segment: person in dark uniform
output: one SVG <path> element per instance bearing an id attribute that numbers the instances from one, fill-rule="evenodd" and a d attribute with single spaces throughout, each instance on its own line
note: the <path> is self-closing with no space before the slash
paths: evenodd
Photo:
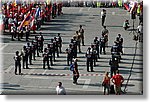
<path id="1" fill-rule="evenodd" d="M 24 36 L 23 30 L 21 28 L 20 35 L 21 39 L 23 39 L 23 34 Z"/>
<path id="2" fill-rule="evenodd" d="M 119 43 L 119 53 L 120 51 L 123 55 L 123 49 L 122 51 L 123 47 L 123 37 L 122 39 L 121 34 L 118 34 L 118 36 L 116 38 Z"/>
<path id="3" fill-rule="evenodd" d="M 19 69 L 19 76 L 21 73 L 21 58 L 19 54 L 19 51 L 16 51 L 16 55 L 14 56 L 15 64 L 15 75 L 17 75 L 17 66 Z"/>
<path id="4" fill-rule="evenodd" d="M 84 44 L 84 28 L 83 30 L 82 25 L 80 25 L 80 27 L 79 32 L 81 36 L 82 46 L 86 46 Z"/>
<path id="5" fill-rule="evenodd" d="M 96 45 L 95 44 L 91 44 L 91 51 L 93 52 L 93 56 L 94 66 L 96 66 L 97 56 Z"/>
<path id="6" fill-rule="evenodd" d="M 32 63 L 32 50 L 29 42 L 28 41 L 26 48 L 28 53 L 29 59 L 29 61 L 30 65 L 34 65 Z"/>
<path id="7" fill-rule="evenodd" d="M 103 26 L 102 35 L 103 33 L 106 43 L 105 41 L 105 46 L 108 47 L 108 38 L 109 32 L 107 28 L 105 27 L 107 26 Z"/>
<path id="8" fill-rule="evenodd" d="M 62 47 L 62 39 L 60 35 L 60 33 L 58 33 L 58 36 L 56 38 L 58 42 L 58 44 L 59 52 L 62 53 L 62 49 L 61 51 Z"/>
<path id="9" fill-rule="evenodd" d="M 35 39 L 34 44 L 36 48 L 37 53 L 37 57 L 40 57 L 39 52 L 39 45 L 38 36 L 35 36 Z"/>
<path id="10" fill-rule="evenodd" d="M 119 65 L 117 58 L 112 58 L 112 60 L 111 58 L 109 62 L 110 68 L 110 73 L 111 77 L 112 77 L 114 73 L 115 76 L 117 69 L 118 71 Z"/>
<path id="11" fill-rule="evenodd" d="M 49 53 L 47 49 L 47 48 L 44 49 L 43 58 L 43 69 L 45 69 L 45 63 L 47 63 L 48 70 L 49 68 L 50 70 L 49 62 L 48 53 Z"/>
<path id="12" fill-rule="evenodd" d="M 35 44 L 33 40 L 32 39 L 31 46 L 32 51 L 33 59 L 36 60 L 35 58 L 36 50 L 36 42 Z"/>
<path id="13" fill-rule="evenodd" d="M 105 55 L 106 54 L 105 47 L 106 40 L 103 34 L 102 33 L 102 37 L 100 39 L 100 54 L 102 54 L 102 48 Z"/>
<path id="14" fill-rule="evenodd" d="M 28 26 L 25 27 L 26 31 L 26 41 L 29 41 L 29 37 L 30 33 Z"/>
<path id="15" fill-rule="evenodd" d="M 19 29 L 17 27 L 16 31 L 16 35 L 18 35 L 18 41 L 20 41 L 20 37 L 21 33 Z"/>
<path id="16" fill-rule="evenodd" d="M 73 45 L 71 44 L 69 44 L 69 48 L 66 49 L 67 57 L 67 65 L 70 66 L 68 65 L 72 64 L 73 54 Z M 69 64 L 69 62 L 70 62 L 70 63 Z"/>
<path id="17" fill-rule="evenodd" d="M 59 56 L 58 43 L 60 42 L 58 42 L 56 37 L 54 37 L 54 41 L 53 41 L 55 45 L 55 52 L 57 53 L 57 57 L 59 57 Z"/>
<path id="18" fill-rule="evenodd" d="M 76 39 L 76 36 L 74 36 L 72 41 L 70 42 L 73 43 L 74 56 L 74 58 L 77 58 L 77 47 L 78 43 Z"/>
<path id="19" fill-rule="evenodd" d="M 44 38 L 41 32 L 40 33 L 39 40 L 40 48 L 39 49 L 42 54 L 43 52 L 44 40 Z"/>
<path id="20" fill-rule="evenodd" d="M 87 68 L 87 72 L 89 72 L 89 65 L 91 69 L 92 72 L 93 70 L 93 53 L 90 47 L 87 49 L 86 55 L 87 61 L 86 60 Z"/>
<path id="21" fill-rule="evenodd" d="M 120 55 L 119 48 L 119 44 L 118 46 L 119 42 L 115 41 L 114 40 L 114 44 L 111 48 L 112 59 L 117 58 L 119 62 L 121 57 Z"/>
<path id="22" fill-rule="evenodd" d="M 103 27 L 104 25 L 105 20 L 106 16 L 106 10 L 104 8 L 101 13 L 102 25 Z"/>
<path id="23" fill-rule="evenodd" d="M 73 84 L 78 84 L 77 81 L 79 77 L 79 73 L 78 68 L 77 59 L 73 59 L 73 68 L 74 66 L 73 75 Z"/>
<path id="24" fill-rule="evenodd" d="M 55 45 L 54 41 L 53 43 L 54 39 L 51 39 L 50 43 L 54 45 L 51 45 L 51 49 L 53 50 L 52 53 L 53 57 L 52 55 L 54 62 L 56 61 L 55 58 Z"/>
<path id="25" fill-rule="evenodd" d="M 53 45 L 54 44 L 51 43 L 47 44 L 47 48 L 49 53 L 47 54 L 50 56 L 48 56 L 50 60 L 51 66 L 53 66 L 52 55 L 53 57 Z"/>
<path id="26" fill-rule="evenodd" d="M 95 46 L 96 45 L 97 57 L 100 58 L 99 51 L 99 45 L 100 47 L 99 43 L 100 43 L 97 36 L 96 38 L 95 36 L 94 41 Z"/>

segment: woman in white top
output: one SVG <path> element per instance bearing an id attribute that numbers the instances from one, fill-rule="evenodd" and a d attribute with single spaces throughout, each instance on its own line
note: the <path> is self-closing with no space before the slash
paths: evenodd
<path id="1" fill-rule="evenodd" d="M 58 82 L 58 86 L 56 88 L 57 95 L 66 95 L 66 92 L 64 87 L 63 87 L 61 82 Z"/>

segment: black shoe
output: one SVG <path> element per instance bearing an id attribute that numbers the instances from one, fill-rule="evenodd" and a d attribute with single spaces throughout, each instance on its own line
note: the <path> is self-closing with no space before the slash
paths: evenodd
<path id="1" fill-rule="evenodd" d="M 93 69 L 91 72 L 95 72 Z"/>
<path id="2" fill-rule="evenodd" d="M 31 69 L 29 67 L 25 69 Z"/>

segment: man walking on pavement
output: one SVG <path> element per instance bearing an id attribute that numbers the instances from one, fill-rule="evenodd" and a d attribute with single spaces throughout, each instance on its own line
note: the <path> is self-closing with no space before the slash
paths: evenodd
<path id="1" fill-rule="evenodd" d="M 73 59 L 73 68 L 74 66 L 73 75 L 73 84 L 78 84 L 77 81 L 79 77 L 79 73 L 78 68 L 77 59 Z"/>
<path id="2" fill-rule="evenodd" d="M 102 25 L 103 26 L 104 26 L 106 15 L 106 10 L 104 8 L 101 12 Z"/>

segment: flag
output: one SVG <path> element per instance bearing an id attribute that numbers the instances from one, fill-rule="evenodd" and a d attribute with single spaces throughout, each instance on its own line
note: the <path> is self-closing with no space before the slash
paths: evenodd
<path id="1" fill-rule="evenodd" d="M 31 20 L 30 27 L 32 28 L 34 24 L 34 20 L 35 20 L 33 16 L 32 15 Z"/>
<path id="2" fill-rule="evenodd" d="M 130 9 L 128 5 L 126 4 L 124 4 L 125 9 L 128 11 L 130 11 Z"/>
<path id="3" fill-rule="evenodd" d="M 136 8 L 136 4 L 137 6 L 136 2 L 131 2 L 130 7 L 131 7 L 130 12 L 131 14 Z"/>
<path id="4" fill-rule="evenodd" d="M 17 4 L 17 0 L 16 0 L 13 2 L 13 6 L 15 6 L 16 8 Z"/>
<path id="5" fill-rule="evenodd" d="M 41 11 L 39 7 L 36 9 L 35 18 L 36 18 L 40 16 L 40 11 Z"/>
<path id="6" fill-rule="evenodd" d="M 31 19 L 30 12 L 28 12 L 27 16 L 25 18 L 22 22 L 19 27 L 19 30 L 21 30 L 23 26 L 29 25 L 31 21 Z"/>

